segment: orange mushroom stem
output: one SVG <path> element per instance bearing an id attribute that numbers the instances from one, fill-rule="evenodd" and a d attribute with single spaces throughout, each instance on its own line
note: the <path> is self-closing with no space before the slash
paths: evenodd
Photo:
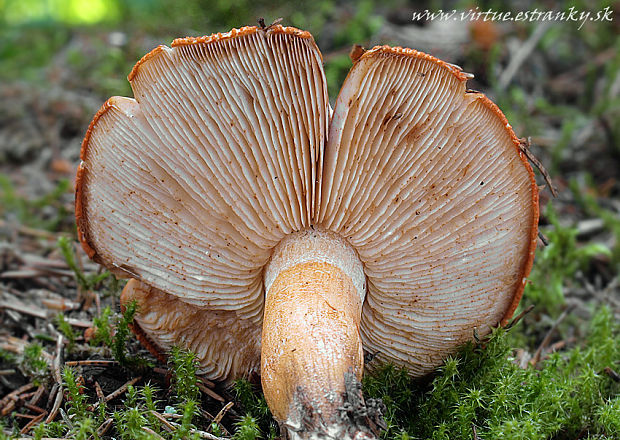
<path id="1" fill-rule="evenodd" d="M 267 291 L 262 333 L 261 374 L 264 393 L 273 415 L 293 431 L 303 431 L 309 436 L 320 427 L 302 428 L 309 416 L 320 415 L 322 429 L 340 433 L 348 427 L 339 425 L 338 409 L 342 407 L 345 390 L 345 374 L 351 371 L 359 381 L 363 371 L 363 352 L 359 329 L 362 306 L 366 290 L 362 264 L 355 252 L 343 239 L 332 233 L 316 231 L 311 229 L 289 236 L 277 247 L 265 273 L 265 283 Z"/>

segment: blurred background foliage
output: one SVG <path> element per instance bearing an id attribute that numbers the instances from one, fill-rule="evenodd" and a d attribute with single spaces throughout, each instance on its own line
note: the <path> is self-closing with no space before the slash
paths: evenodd
<path id="1" fill-rule="evenodd" d="M 306 29 L 313 34 L 325 56 L 326 69 L 331 95 L 335 95 L 350 66 L 348 52 L 352 44 L 410 44 L 416 48 L 416 38 L 402 38 L 412 27 L 427 28 L 440 25 L 439 21 L 412 21 L 412 14 L 426 10 L 519 11 L 538 9 L 544 11 L 567 11 L 571 6 L 580 11 L 598 11 L 608 7 L 619 10 L 617 2 L 576 0 L 567 2 L 522 0 L 508 3 L 495 0 L 477 2 L 472 0 L 407 2 L 403 0 L 363 1 L 320 0 L 313 2 L 250 0 L 0 0 L 0 79 L 58 80 L 59 69 L 68 69 L 79 87 L 93 90 L 102 95 L 131 93 L 123 76 L 144 53 L 159 44 L 166 44 L 176 37 L 203 35 L 256 23 L 261 16 L 267 23 L 282 16 L 284 24 Z M 435 46 L 444 46 L 440 40 L 455 40 L 454 35 L 468 34 L 458 40 L 456 50 L 446 51 L 455 58 L 449 60 L 476 74 L 476 86 L 492 90 L 510 120 L 522 125 L 529 136 L 541 131 L 543 122 L 531 116 L 533 112 L 553 113 L 566 119 L 552 165 L 557 165 L 558 157 L 574 131 L 588 122 L 580 112 L 598 116 L 619 106 L 618 98 L 611 93 L 603 93 L 611 99 L 593 100 L 595 81 L 602 73 L 611 79 L 602 87 L 611 88 L 620 63 L 619 56 L 618 20 L 587 23 L 580 29 L 580 22 L 553 22 L 537 43 L 542 53 L 549 57 L 543 68 L 551 70 L 529 72 L 537 77 L 539 94 L 529 96 L 520 86 L 518 77 L 508 86 L 496 82 L 509 57 L 511 37 L 524 38 L 544 22 L 494 22 L 489 25 L 466 21 L 454 22 L 435 34 L 428 32 L 428 36 L 437 38 Z M 540 80 L 566 70 L 572 66 L 581 66 L 585 89 L 580 94 L 570 93 L 571 101 L 550 106 Z M 616 124 L 609 124 L 617 142 L 619 133 Z"/>
<path id="2" fill-rule="evenodd" d="M 189 0 L 179 1 L 153 0 L 0 0 L 0 58 L 4 65 L 0 75 L 0 79 L 23 78 L 29 80 L 40 79 L 41 68 L 57 61 L 59 52 L 63 52 L 61 58 L 80 79 L 83 85 L 103 94 L 130 94 L 128 85 L 123 76 L 144 53 L 159 44 L 167 44 L 178 36 L 194 36 L 226 31 L 231 28 L 257 24 L 257 19 L 263 16 L 267 24 L 281 16 L 284 24 L 309 30 L 322 48 L 339 48 L 344 50 L 333 54 L 327 61 L 333 67 L 327 71 L 331 92 L 335 94 L 350 65 L 347 54 L 352 43 L 367 43 L 384 21 L 382 14 L 390 8 L 403 6 L 403 2 L 391 1 L 380 3 L 367 0 L 345 3 L 329 0 L 313 2 L 291 2 L 256 0 Z"/>

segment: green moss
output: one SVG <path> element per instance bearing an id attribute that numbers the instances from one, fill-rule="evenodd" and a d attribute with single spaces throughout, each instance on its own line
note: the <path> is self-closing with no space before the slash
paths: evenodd
<path id="1" fill-rule="evenodd" d="M 123 409 L 114 413 L 117 430 L 121 439 L 140 439 L 147 438 L 147 434 L 142 428 L 147 425 L 148 421 L 145 416 L 144 409 L 138 400 L 138 394 L 136 388 L 130 385 L 127 390 L 127 391 Z"/>
<path id="2" fill-rule="evenodd" d="M 381 397 L 386 404 L 388 427 L 384 438 L 447 439 L 473 439 L 474 426 L 479 439 L 546 439 L 575 438 L 583 431 L 602 436 L 613 430 L 618 419 L 613 410 L 620 386 L 603 372 L 605 367 L 616 368 L 620 362 L 620 341 L 618 328 L 609 309 L 604 307 L 594 317 L 585 345 L 562 354 L 553 353 L 536 367 L 520 368 L 512 357 L 511 338 L 504 329 L 496 329 L 482 346 L 468 345 L 455 357 L 447 360 L 430 384 L 422 385 L 409 380 L 404 372 L 392 366 L 384 366 L 363 382 L 367 397 Z"/>
<path id="3" fill-rule="evenodd" d="M 537 251 L 536 262 L 529 277 L 529 282 L 526 286 L 524 293 L 524 302 L 536 304 L 538 311 L 557 316 L 564 302 L 564 289 L 567 284 L 572 282 L 578 269 L 584 268 L 594 255 L 611 255 L 611 251 L 605 246 L 594 242 L 584 246 L 577 246 L 577 228 L 572 226 L 565 226 L 561 225 L 553 205 L 549 203 L 545 211 L 545 215 L 551 226 L 543 230 L 550 244 L 541 248 Z"/>
<path id="4" fill-rule="evenodd" d="M 615 396 L 617 397 L 611 398 L 598 408 L 595 415 L 595 422 L 596 430 L 602 434 L 611 438 L 620 438 L 620 396 Z"/>
<path id="5" fill-rule="evenodd" d="M 148 361 L 139 357 L 133 357 L 128 355 L 127 342 L 130 336 L 131 332 L 129 327 L 133 322 L 138 306 L 135 300 L 129 303 L 124 305 L 125 309 L 120 317 L 117 321 L 116 329 L 111 346 L 112 353 L 114 357 L 121 365 L 126 366 L 143 367 L 148 365 Z"/>
<path id="6" fill-rule="evenodd" d="M 236 430 L 233 436 L 233 439 L 238 440 L 255 440 L 261 438 L 261 432 L 256 419 L 249 414 L 247 414 L 240 419 L 236 424 Z"/>
<path id="7" fill-rule="evenodd" d="M 80 288 L 84 291 L 94 290 L 101 282 L 109 277 L 114 277 L 108 270 L 101 273 L 90 274 L 86 275 L 76 262 L 75 253 L 72 240 L 67 237 L 61 236 L 58 240 L 57 244 L 69 268 L 73 271 Z"/>
<path id="8" fill-rule="evenodd" d="M 248 380 L 243 379 L 235 380 L 233 388 L 237 402 L 247 416 L 238 421 L 237 432 L 244 426 L 245 434 L 238 435 L 250 435 L 256 425 L 258 432 L 268 433 L 267 438 L 272 439 L 278 437 L 278 427 L 274 420 L 268 407 L 264 396 L 257 387 L 253 386 Z"/>
<path id="9" fill-rule="evenodd" d="M 64 336 L 68 340 L 67 349 L 68 352 L 72 352 L 75 346 L 75 342 L 77 336 L 72 326 L 66 319 L 63 313 L 56 314 L 56 316 L 54 321 L 58 329 Z"/>
<path id="10" fill-rule="evenodd" d="M 22 355 L 19 364 L 23 372 L 26 376 L 30 377 L 34 384 L 38 386 L 49 378 L 49 368 L 48 364 L 43 356 L 43 347 L 38 343 L 31 343 L 25 347 Z"/>
<path id="11" fill-rule="evenodd" d="M 68 403 L 69 407 L 68 414 L 78 419 L 82 419 L 86 417 L 87 413 L 87 396 L 84 392 L 84 388 L 77 378 L 73 369 L 69 367 L 65 367 L 62 372 L 63 381 L 68 391 Z"/>
<path id="12" fill-rule="evenodd" d="M 103 344 L 107 347 L 111 347 L 113 343 L 113 331 L 111 323 L 112 312 L 109 306 L 102 309 L 101 314 L 93 319 L 94 335 L 90 342 L 91 345 L 96 346 Z"/>
<path id="13" fill-rule="evenodd" d="M 198 379 L 196 375 L 196 355 L 190 351 L 183 350 L 175 346 L 171 352 L 169 361 L 172 365 L 173 377 L 173 386 L 177 399 L 181 402 L 191 401 L 196 402 L 199 397 Z"/>
<path id="14" fill-rule="evenodd" d="M 197 411 L 198 404 L 193 400 L 185 400 L 181 407 L 182 409 L 182 417 L 179 425 L 172 435 L 172 440 L 184 440 L 186 439 L 197 440 L 201 437 L 194 431 L 195 427 L 192 425 L 192 421 Z"/>
<path id="15" fill-rule="evenodd" d="M 0 362 L 13 363 L 15 362 L 16 358 L 16 356 L 12 353 L 4 349 L 0 349 Z"/>

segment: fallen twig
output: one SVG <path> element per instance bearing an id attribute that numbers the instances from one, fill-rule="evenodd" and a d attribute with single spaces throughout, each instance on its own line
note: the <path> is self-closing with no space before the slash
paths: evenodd
<path id="1" fill-rule="evenodd" d="M 62 377 L 60 367 L 62 363 L 62 356 L 64 343 L 64 339 L 63 335 L 59 334 L 57 338 L 56 351 L 56 355 L 53 362 L 53 368 L 55 381 L 60 385 L 62 384 Z"/>
<path id="2" fill-rule="evenodd" d="M 114 360 L 81 360 L 77 361 L 66 361 L 64 365 L 73 367 L 80 366 L 111 366 L 119 364 Z"/>
<path id="3" fill-rule="evenodd" d="M 0 278 L 5 279 L 26 279 L 43 276 L 46 274 L 38 269 L 27 268 L 18 269 L 3 272 L 0 274 Z"/>
<path id="4" fill-rule="evenodd" d="M 207 432 L 195 429 L 190 429 L 189 432 L 193 434 L 197 434 L 202 438 L 210 440 L 228 440 L 222 437 L 219 437 Z M 180 424 L 170 421 L 167 422 L 175 429 L 181 426 Z"/>
<path id="5" fill-rule="evenodd" d="M 152 410 L 149 412 L 156 417 L 164 426 L 164 428 L 170 432 L 174 432 L 175 428 L 164 416 L 156 411 Z"/>
<path id="6" fill-rule="evenodd" d="M 46 319 L 48 315 L 46 311 L 42 309 L 28 305 L 16 299 L 12 299 L 11 301 L 0 301 L 0 309 L 6 309 L 15 311 L 19 313 L 28 315 L 43 319 Z"/>
<path id="7" fill-rule="evenodd" d="M 515 326 L 522 318 L 533 310 L 535 306 L 531 305 L 526 308 L 508 323 L 504 328 L 507 330 Z"/>
<path id="8" fill-rule="evenodd" d="M 198 382 L 197 385 L 200 390 L 211 397 L 221 402 L 225 402 L 226 400 L 221 396 L 200 382 Z"/>
<path id="9" fill-rule="evenodd" d="M 15 412 L 11 415 L 14 417 L 20 418 L 33 419 L 37 417 L 36 415 L 21 413 Z"/>
<path id="10" fill-rule="evenodd" d="M 54 310 L 63 311 L 76 310 L 80 308 L 82 304 L 62 298 L 43 298 L 41 301 L 44 306 L 49 309 Z"/>
<path id="11" fill-rule="evenodd" d="M 232 401 L 226 404 L 218 413 L 212 421 L 212 423 L 213 423 L 219 426 L 227 435 L 229 434 L 225 427 L 222 425 L 220 423 L 223 418 L 228 411 L 229 410 L 235 405 Z"/>
<path id="12" fill-rule="evenodd" d="M 549 28 L 551 22 L 546 22 L 544 21 L 538 25 L 535 30 L 530 36 L 519 48 L 512 58 L 504 71 L 500 75 L 498 82 L 498 86 L 499 90 L 504 90 L 518 71 L 521 66 L 528 58 L 540 40 Z"/>
<path id="13" fill-rule="evenodd" d="M 600 218 L 595 218 L 591 219 L 587 219 L 577 222 L 577 237 L 582 237 L 597 233 L 603 230 L 605 226 L 604 220 Z"/>
<path id="14" fill-rule="evenodd" d="M 44 419 L 47 415 L 47 411 L 44 411 L 44 412 L 40 414 L 35 417 L 29 422 L 20 430 L 20 434 L 27 434 L 33 427 Z"/>
<path id="15" fill-rule="evenodd" d="M 101 424 L 97 430 L 97 434 L 102 437 L 109 429 L 112 425 L 114 420 L 113 418 L 108 418 Z"/>
<path id="16" fill-rule="evenodd" d="M 133 385 L 143 378 L 139 376 L 132 379 L 124 384 L 116 390 L 105 397 L 102 401 L 106 403 L 114 399 L 127 391 L 128 387 Z M 101 402 L 98 402 L 93 405 L 88 407 L 88 410 L 91 411 L 95 409 L 99 406 Z"/>
<path id="17" fill-rule="evenodd" d="M 55 239 L 60 236 L 65 236 L 69 237 L 71 235 L 69 233 L 57 232 L 53 233 L 45 230 L 37 229 L 18 224 L 10 223 L 10 224 L 3 220 L 0 220 L 0 228 L 5 227 L 11 227 L 19 233 L 23 235 L 31 236 L 36 238 Z"/>
<path id="18" fill-rule="evenodd" d="M 548 246 L 549 244 L 549 242 L 546 236 L 539 230 L 538 233 L 538 238 L 540 239 L 544 246 Z"/>
<path id="19" fill-rule="evenodd" d="M 74 327 L 85 328 L 89 328 L 94 326 L 92 325 L 94 325 L 92 321 L 83 320 L 71 318 L 65 318 L 65 321 Z"/>
<path id="20" fill-rule="evenodd" d="M 151 429 L 147 427 L 142 427 L 142 429 L 143 431 L 158 439 L 164 440 L 164 438 Z"/>
<path id="21" fill-rule="evenodd" d="M 219 424 L 228 410 L 235 404 L 231 401 L 226 404 L 218 413 L 213 420 L 213 423 L 218 424 Z"/>
<path id="22" fill-rule="evenodd" d="M 29 383 L 11 392 L 3 398 L 0 402 L 0 416 L 5 416 L 12 411 L 15 405 L 15 401 L 20 397 L 18 396 L 35 387 L 34 383 Z M 9 405 L 12 408 L 8 409 Z"/>
<path id="23" fill-rule="evenodd" d="M 98 399 L 101 400 L 105 399 L 105 396 L 101 387 L 98 381 L 95 381 L 94 385 L 95 387 L 95 391 Z"/>
<path id="24" fill-rule="evenodd" d="M 554 323 L 545 336 L 542 341 L 532 358 L 530 362 L 531 365 L 536 365 L 541 359 L 542 353 L 545 348 L 551 341 L 552 337 L 559 325 L 574 308 L 576 306 L 572 305 L 566 308 Z"/>
<path id="25" fill-rule="evenodd" d="M 520 141 L 520 150 L 525 154 L 528 159 L 539 171 L 545 180 L 554 198 L 559 196 L 558 192 L 553 183 L 551 177 L 545 168 L 542 164 L 534 155 L 530 150 L 531 142 L 530 138 L 521 138 Z"/>
<path id="26" fill-rule="evenodd" d="M 472 428 L 473 440 L 479 440 L 479 438 L 477 434 L 476 426 L 473 424 L 472 423 Z"/>
<path id="27" fill-rule="evenodd" d="M 24 403 L 24 407 L 39 414 L 43 413 L 44 411 L 47 415 L 47 411 L 42 408 L 39 407 L 28 403 Z"/>
<path id="28" fill-rule="evenodd" d="M 620 375 L 616 372 L 610 367 L 605 367 L 603 371 L 613 380 L 616 382 L 620 382 Z"/>
<path id="29" fill-rule="evenodd" d="M 29 405 L 33 405 L 34 406 L 38 404 L 45 391 L 45 386 L 41 385 L 34 394 L 28 403 Z"/>
<path id="30" fill-rule="evenodd" d="M 46 424 L 51 422 L 54 420 L 58 413 L 63 399 L 63 390 L 61 385 L 56 386 L 56 394 L 53 406 L 48 416 L 45 421 Z"/>

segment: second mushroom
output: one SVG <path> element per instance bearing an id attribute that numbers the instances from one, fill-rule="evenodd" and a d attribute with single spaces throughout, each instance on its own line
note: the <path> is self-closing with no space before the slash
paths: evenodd
<path id="1" fill-rule="evenodd" d="M 501 111 L 484 95 L 466 90 L 467 75 L 456 67 L 415 50 L 380 46 L 357 57 L 331 110 L 320 52 L 309 32 L 277 25 L 266 28 L 248 27 L 206 37 L 177 39 L 171 47 L 159 46 L 138 62 L 129 76 L 135 98 L 111 97 L 95 116 L 84 139 L 77 178 L 76 215 L 80 239 L 89 256 L 119 276 L 131 278 L 122 294 L 121 302 L 137 301 L 139 308 L 133 328 L 142 342 L 159 357 L 178 345 L 196 352 L 203 372 L 213 379 L 226 381 L 260 371 L 264 393 L 273 414 L 294 438 L 352 438 L 371 435 L 365 427 L 353 426 L 341 417 L 346 373 L 362 379 L 365 352 L 376 356 L 372 363 L 391 362 L 407 368 L 415 377 L 427 374 L 476 333 L 483 335 L 513 315 L 532 265 L 537 233 L 538 195 L 533 173 L 519 148 L 519 142 Z"/>

